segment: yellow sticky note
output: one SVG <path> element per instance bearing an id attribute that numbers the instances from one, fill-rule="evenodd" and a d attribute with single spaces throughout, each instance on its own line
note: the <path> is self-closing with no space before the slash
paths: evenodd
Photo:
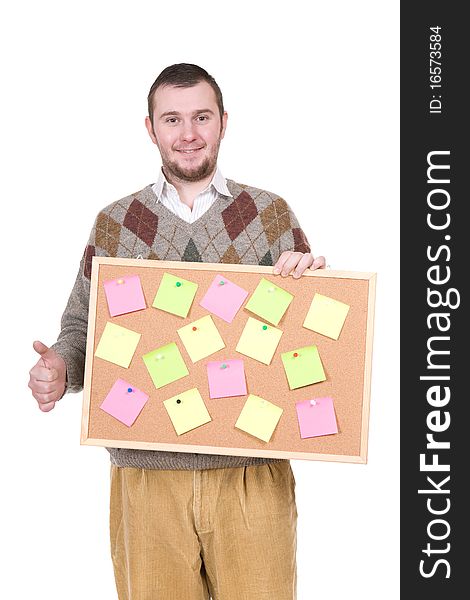
<path id="1" fill-rule="evenodd" d="M 266 442 L 269 442 L 282 414 L 283 409 L 256 395 L 250 394 L 248 397 L 235 425 L 238 428 Z"/>
<path id="2" fill-rule="evenodd" d="M 207 315 L 177 330 L 180 337 L 193 363 L 210 355 L 225 347 L 225 345 L 210 315 Z"/>
<path id="3" fill-rule="evenodd" d="M 128 368 L 141 337 L 141 334 L 110 322 L 107 322 L 104 330 L 96 349 L 95 356 L 113 363 L 125 368 Z"/>
<path id="4" fill-rule="evenodd" d="M 269 325 L 249 316 L 236 347 L 236 351 L 268 365 L 270 364 L 279 342 L 282 335 L 282 331 L 271 325 Z"/>
<path id="5" fill-rule="evenodd" d="M 346 304 L 323 295 L 316 293 L 313 299 L 310 307 L 303 324 L 304 327 L 331 338 L 337 340 L 340 334 L 350 307 Z"/>
<path id="6" fill-rule="evenodd" d="M 211 419 L 203 400 L 197 388 L 193 388 L 166 400 L 163 403 L 168 413 L 177 434 L 180 435 L 188 431 L 198 427 L 211 421 Z"/>

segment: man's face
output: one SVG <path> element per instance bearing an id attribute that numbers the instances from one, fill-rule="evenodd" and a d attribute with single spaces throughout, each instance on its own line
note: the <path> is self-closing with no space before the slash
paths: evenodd
<path id="1" fill-rule="evenodd" d="M 146 116 L 146 126 L 152 140 L 158 147 L 162 158 L 163 168 L 167 177 L 187 182 L 199 181 L 211 175 L 215 170 L 220 143 L 225 133 L 227 114 L 225 112 L 221 121 L 214 91 L 207 82 L 201 82 L 192 87 L 184 88 L 165 86 L 158 88 L 154 96 L 153 131 L 150 119 Z"/>

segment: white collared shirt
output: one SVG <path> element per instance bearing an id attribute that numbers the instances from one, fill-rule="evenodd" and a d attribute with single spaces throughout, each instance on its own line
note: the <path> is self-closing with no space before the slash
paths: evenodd
<path id="1" fill-rule="evenodd" d="M 212 205 L 217 199 L 219 194 L 230 197 L 233 197 L 228 189 L 226 181 L 218 167 L 212 179 L 207 188 L 200 193 L 194 200 L 192 211 L 185 203 L 180 200 L 179 195 L 175 187 L 165 179 L 162 169 L 156 183 L 151 186 L 157 198 L 157 202 L 161 202 L 162 204 L 176 215 L 187 222 L 192 223 L 201 217 Z"/>

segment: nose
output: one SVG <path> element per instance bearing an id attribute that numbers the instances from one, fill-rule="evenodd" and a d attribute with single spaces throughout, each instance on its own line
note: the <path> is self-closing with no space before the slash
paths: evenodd
<path id="1" fill-rule="evenodd" d="M 192 120 L 188 121 L 185 121 L 182 128 L 181 133 L 181 139 L 185 141 L 186 142 L 190 142 L 194 141 L 197 137 L 197 136 L 194 124 Z"/>

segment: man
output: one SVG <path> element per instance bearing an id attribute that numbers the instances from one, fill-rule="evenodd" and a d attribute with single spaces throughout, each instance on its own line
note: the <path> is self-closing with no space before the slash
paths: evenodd
<path id="1" fill-rule="evenodd" d="M 162 168 L 157 182 L 102 209 L 95 222 L 62 321 L 62 329 L 57 342 L 50 348 L 37 340 L 33 345 L 40 358 L 30 372 L 30 388 L 42 412 L 50 411 L 66 391 L 79 391 L 83 385 L 91 264 L 92 255 L 171 260 L 274 265 L 274 273 L 299 277 L 307 269 L 323 268 L 324 257 L 314 258 L 296 218 L 285 201 L 274 194 L 226 180 L 217 167 L 218 150 L 228 122 L 217 82 L 197 65 L 181 64 L 167 67 L 154 82 L 148 96 L 149 114 L 144 121 L 151 139 L 161 152 Z M 112 448 L 110 525 L 112 555 L 119 600 L 141 599 L 214 600 L 284 600 L 295 598 L 296 574 L 296 513 L 293 474 L 288 460 L 121 449 Z"/>

